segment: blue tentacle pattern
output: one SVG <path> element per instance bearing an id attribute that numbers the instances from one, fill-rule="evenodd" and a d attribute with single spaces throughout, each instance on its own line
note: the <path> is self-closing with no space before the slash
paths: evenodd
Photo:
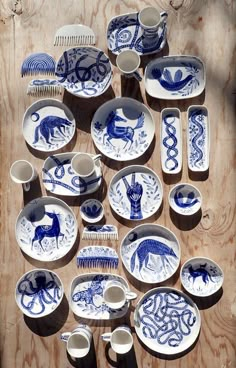
<path id="1" fill-rule="evenodd" d="M 178 162 L 176 158 L 178 155 L 178 150 L 176 147 L 178 142 L 176 136 L 176 128 L 174 127 L 175 117 L 171 114 L 169 114 L 164 117 L 165 130 L 167 135 L 163 140 L 163 144 L 167 150 L 166 155 L 167 155 L 167 159 L 165 161 L 165 168 L 171 171 L 175 170 L 178 166 Z M 170 163 L 172 163 L 171 167 Z"/>

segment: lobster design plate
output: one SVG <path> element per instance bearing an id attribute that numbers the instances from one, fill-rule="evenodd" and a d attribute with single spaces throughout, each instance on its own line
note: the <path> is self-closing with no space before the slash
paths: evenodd
<path id="1" fill-rule="evenodd" d="M 54 261 L 63 257 L 70 251 L 77 237 L 77 223 L 76 218 L 73 212 L 67 204 L 61 200 L 53 197 L 40 197 L 28 203 L 19 214 L 16 223 L 15 229 L 16 239 L 22 251 L 32 258 L 37 260 L 49 262 L 50 261 Z"/>
<path id="2" fill-rule="evenodd" d="M 108 191 L 108 197 L 110 205 L 117 214 L 125 219 L 132 220 L 143 220 L 153 215 L 159 208 L 162 202 L 163 192 L 161 181 L 155 172 L 145 166 L 139 165 L 134 165 L 123 168 L 114 175 L 110 183 Z"/>
<path id="3" fill-rule="evenodd" d="M 49 152 L 57 150 L 63 147 L 70 142 L 74 135 L 76 123 L 73 115 L 67 106 L 58 100 L 54 99 L 43 99 L 37 101 L 30 106 L 26 111 L 23 118 L 23 135 L 27 143 L 36 150 Z"/>
<path id="4" fill-rule="evenodd" d="M 175 288 L 165 287 L 158 287 L 147 292 L 139 301 L 135 309 L 134 316 L 134 324 L 136 332 L 141 341 L 150 349 L 158 353 L 166 355 L 175 355 L 183 352 L 189 348 L 196 340 L 200 332 L 201 320 L 200 313 L 195 303 L 185 294 Z"/>
<path id="5" fill-rule="evenodd" d="M 147 107 L 143 104 L 131 98 L 122 97 L 120 98 L 116 98 L 103 104 L 96 112 L 92 120 L 91 127 L 91 134 L 95 145 L 105 156 L 118 161 L 125 161 L 135 159 L 141 156 L 149 147 L 153 139 L 155 130 L 155 126 L 153 118 Z"/>
<path id="6" fill-rule="evenodd" d="M 181 250 L 178 240 L 174 234 L 168 229 L 162 226 L 153 224 L 144 224 L 139 226 L 138 226 L 128 232 L 121 244 L 120 253 L 123 264 L 128 272 L 135 278 L 140 281 L 147 283 L 159 283 L 164 281 L 171 277 L 177 270 L 180 262 Z"/>
<path id="7" fill-rule="evenodd" d="M 125 315 L 129 307 L 130 302 L 127 301 L 123 307 L 117 310 L 113 310 L 107 306 L 104 302 L 103 295 L 104 288 L 107 282 L 113 280 L 117 280 L 121 282 L 128 290 L 129 288 L 127 281 L 120 276 L 108 273 L 87 273 L 78 276 L 74 278 L 71 284 L 69 300 L 72 311 L 78 316 L 82 318 L 105 320 L 109 320 L 121 317 Z"/>
<path id="8" fill-rule="evenodd" d="M 177 213 L 183 215 L 192 215 L 196 213 L 200 210 L 202 202 L 202 197 L 200 191 L 194 186 L 190 184 L 186 183 L 181 183 L 176 185 L 170 190 L 169 195 L 169 203 L 171 208 Z"/>
<path id="9" fill-rule="evenodd" d="M 42 173 L 42 178 L 46 189 L 51 192 L 58 195 L 75 196 L 90 194 L 96 191 L 99 187 L 102 181 L 101 163 L 100 160 L 96 160 L 95 165 L 95 173 L 88 178 L 82 178 L 77 175 L 72 169 L 71 165 L 71 161 L 74 156 L 77 152 L 70 152 L 68 153 L 56 154 L 47 158 L 44 162 Z M 92 153 L 91 156 L 95 156 Z"/>
<path id="10" fill-rule="evenodd" d="M 148 94 L 153 97 L 161 99 L 176 100 L 196 97 L 197 96 L 202 93 L 205 87 L 205 68 L 203 63 L 199 58 L 192 56 L 167 56 L 161 58 L 155 59 L 149 62 L 145 70 L 145 87 Z"/>

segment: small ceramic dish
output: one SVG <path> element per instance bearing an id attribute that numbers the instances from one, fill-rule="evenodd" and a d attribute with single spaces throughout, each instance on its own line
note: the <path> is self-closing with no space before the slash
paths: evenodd
<path id="1" fill-rule="evenodd" d="M 169 203 L 171 208 L 177 213 L 181 215 L 192 215 L 196 213 L 200 210 L 202 202 L 202 197 L 200 191 L 194 186 L 190 184 L 186 183 L 176 184 L 170 191 L 169 194 Z"/>
<path id="2" fill-rule="evenodd" d="M 224 275 L 222 270 L 217 263 L 210 259 L 205 257 L 193 257 L 185 262 L 181 267 L 180 276 L 181 282 L 186 291 L 195 296 L 202 297 L 207 297 L 213 294 L 219 290 L 222 286 L 224 278 Z"/>
<path id="3" fill-rule="evenodd" d="M 24 314 L 32 318 L 37 318 L 44 317 L 52 313 L 58 307 L 61 302 L 63 298 L 64 290 L 63 285 L 60 279 L 57 274 L 52 271 L 45 269 L 34 269 L 24 274 L 18 281 L 16 285 L 15 294 L 15 299 L 18 306 Z"/>
<path id="4" fill-rule="evenodd" d="M 89 223 L 95 223 L 99 221 L 103 218 L 104 214 L 104 209 L 102 204 L 99 200 L 91 198 L 82 203 L 81 207 L 80 208 L 80 213 L 83 220 Z"/>

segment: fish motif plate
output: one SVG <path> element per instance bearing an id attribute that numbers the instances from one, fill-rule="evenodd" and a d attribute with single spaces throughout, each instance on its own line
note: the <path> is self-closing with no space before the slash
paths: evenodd
<path id="1" fill-rule="evenodd" d="M 206 107 L 201 105 L 193 105 L 188 108 L 187 115 L 188 126 L 187 131 L 187 148 L 188 162 L 188 166 L 191 171 L 199 172 L 203 172 L 209 169 L 209 162 L 210 140 L 210 125 L 208 111 Z"/>
<path id="2" fill-rule="evenodd" d="M 148 94 L 153 97 L 161 99 L 176 100 L 196 97 L 202 93 L 205 87 L 205 68 L 203 62 L 198 58 L 194 56 L 168 56 L 156 59 L 149 62 L 145 70 L 145 87 Z"/>
<path id="3" fill-rule="evenodd" d="M 161 51 L 164 47 L 166 43 L 167 26 L 165 21 L 161 24 L 158 30 L 156 37 L 151 38 L 144 37 L 142 28 L 139 23 L 138 18 L 138 12 L 130 13 L 117 16 L 111 19 L 108 25 L 107 30 L 107 44 L 108 48 L 112 53 L 117 54 L 124 50 L 134 50 L 140 55 L 146 55 L 155 53 Z"/>
<path id="4" fill-rule="evenodd" d="M 26 110 L 23 119 L 23 135 L 27 143 L 36 150 L 41 151 L 49 152 L 57 150 L 63 147 L 70 142 L 74 135 L 76 125 L 74 117 L 72 113 L 67 106 L 58 100 L 54 99 L 43 99 L 35 102 Z"/>
<path id="5" fill-rule="evenodd" d="M 200 313 L 195 303 L 184 293 L 174 288 L 168 287 L 159 287 L 150 290 L 140 299 L 135 309 L 134 316 L 134 327 L 139 338 L 147 347 L 155 352 L 165 355 L 172 356 L 183 352 L 193 345 L 200 333 L 201 321 Z"/>
<path id="6" fill-rule="evenodd" d="M 40 197 L 28 203 L 19 214 L 16 223 L 15 229 L 16 239 L 22 251 L 29 256 L 34 259 L 47 262 L 54 261 L 63 257 L 68 253 L 74 244 L 77 236 L 77 223 L 76 218 L 73 212 L 67 204 L 61 200 L 53 197 Z"/>
<path id="7" fill-rule="evenodd" d="M 217 292 L 222 286 L 224 278 L 224 274 L 222 270 L 217 263 L 210 259 L 205 257 L 193 257 L 184 263 L 181 269 L 180 274 L 181 282 L 186 291 L 195 296 L 202 297 L 207 297 Z"/>
<path id="8" fill-rule="evenodd" d="M 146 166 L 140 165 L 132 165 L 124 168 L 117 172 L 113 177 L 110 183 L 108 191 L 108 197 L 110 205 L 115 212 L 124 219 L 133 220 L 143 220 L 153 215 L 159 208 L 162 202 L 163 191 L 161 182 L 157 174 Z"/>
<path id="9" fill-rule="evenodd" d="M 91 127 L 91 134 L 95 145 L 105 156 L 118 161 L 125 161 L 135 159 L 143 155 L 149 147 L 153 139 L 155 130 L 155 124 L 150 111 L 145 105 L 131 98 L 122 97 L 120 98 L 116 98 L 103 104 L 96 112 L 92 120 Z"/>
<path id="10" fill-rule="evenodd" d="M 103 293 L 105 286 L 107 282 L 113 280 L 117 280 L 121 282 L 128 290 L 129 288 L 127 281 L 120 276 L 108 273 L 87 273 L 78 276 L 74 278 L 71 284 L 69 299 L 71 308 L 74 314 L 82 318 L 105 320 L 109 320 L 119 318 L 125 315 L 131 303 L 127 301 L 123 307 L 119 309 L 115 310 L 108 307 L 105 303 L 103 297 Z"/>
<path id="11" fill-rule="evenodd" d="M 176 184 L 170 191 L 169 194 L 169 203 L 171 208 L 177 213 L 183 215 L 192 215 L 196 213 L 200 210 L 202 202 L 202 197 L 200 191 L 194 186 L 190 184 L 186 183 Z"/>
<path id="12" fill-rule="evenodd" d="M 177 270 L 180 262 L 181 252 L 180 246 L 177 238 L 170 230 L 162 226 L 154 224 L 145 224 L 138 226 L 128 232 L 121 244 L 120 253 L 123 264 L 128 272 L 135 278 L 140 281 L 147 283 L 160 283 L 170 278 Z"/>
<path id="13" fill-rule="evenodd" d="M 102 181 L 102 177 L 101 164 L 100 160 L 96 160 L 95 165 L 95 170 L 94 174 L 87 178 L 82 178 L 77 175 L 72 169 L 71 165 L 71 161 L 74 156 L 78 152 L 67 152 L 69 153 L 56 154 L 48 157 L 44 162 L 42 173 L 42 179 L 46 189 L 51 192 L 58 195 L 69 196 L 77 196 L 81 195 L 90 194 L 96 191 L 99 187 Z M 91 156 L 95 156 L 92 153 Z"/>

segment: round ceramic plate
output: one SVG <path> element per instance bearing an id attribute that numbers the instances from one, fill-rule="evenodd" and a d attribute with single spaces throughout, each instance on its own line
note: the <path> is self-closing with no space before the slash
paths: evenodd
<path id="1" fill-rule="evenodd" d="M 212 260 L 208 258 L 202 257 L 193 257 L 184 263 L 182 267 L 180 272 L 180 276 L 182 284 L 186 291 L 193 295 L 200 297 L 206 297 L 211 295 L 218 291 L 222 287 L 224 276 L 222 269 Z"/>
<path id="2" fill-rule="evenodd" d="M 42 261 L 54 261 L 66 255 L 72 247 L 77 237 L 77 222 L 74 214 L 68 205 L 63 201 L 53 197 L 41 197 L 30 202 L 25 206 L 18 216 L 15 229 L 16 237 L 18 243 L 24 253 L 34 259 Z"/>
<path id="3" fill-rule="evenodd" d="M 144 224 L 139 226 L 138 226 L 128 232 L 121 244 L 120 252 L 122 261 L 128 272 L 135 278 L 140 281 L 147 283 L 157 283 L 162 282 L 169 278 L 177 271 L 180 261 L 181 252 L 179 243 L 175 235 L 168 229 L 162 226 L 154 224 Z"/>
<path id="4" fill-rule="evenodd" d="M 202 199 L 200 191 L 194 186 L 190 184 L 186 183 L 180 183 L 182 184 L 178 184 L 171 189 L 169 193 L 169 202 L 170 206 L 173 210 L 179 214 L 184 215 L 192 215 L 196 213 L 200 210 L 201 207 Z"/>
<path id="5" fill-rule="evenodd" d="M 131 98 L 122 97 L 120 98 L 116 98 L 103 104 L 96 112 L 92 120 L 91 127 L 91 134 L 95 145 L 105 156 L 118 161 L 125 161 L 135 159 L 143 154 L 149 147 L 154 137 L 155 127 L 154 121 L 150 111 L 145 105 Z"/>
<path id="6" fill-rule="evenodd" d="M 66 50 L 62 55 L 57 63 L 55 73 L 61 84 L 66 90 L 74 95 L 85 98 L 94 97 L 98 96 L 105 92 L 111 84 L 112 74 L 112 70 L 110 60 L 104 52 L 98 48 L 85 46 L 87 47 L 76 47 Z"/>
<path id="7" fill-rule="evenodd" d="M 24 314 L 32 318 L 39 318 L 48 315 L 54 311 L 59 305 L 63 299 L 64 289 L 61 281 L 57 274 L 51 271 L 44 269 L 35 269 L 28 272 L 21 277 L 16 284 L 15 295 L 16 302 L 18 306 Z"/>
<path id="8" fill-rule="evenodd" d="M 196 340 L 200 332 L 201 320 L 199 311 L 195 303 L 186 295 L 177 289 L 166 287 L 159 287 L 151 290 L 144 294 L 136 306 L 134 314 L 134 324 L 136 332 L 141 341 L 150 349 L 158 353 L 166 355 L 173 355 L 181 353 L 188 349 Z"/>
<path id="9" fill-rule="evenodd" d="M 67 106 L 58 100 L 54 99 L 44 99 L 36 101 L 26 111 L 23 118 L 23 135 L 27 143 L 36 150 L 49 152 L 57 150 L 65 146 L 74 136 L 76 123 L 73 115 Z"/>
<path id="10" fill-rule="evenodd" d="M 114 175 L 110 183 L 108 191 L 108 197 L 111 207 L 117 214 L 125 219 L 134 220 L 143 220 L 153 215 L 159 208 L 162 202 L 163 192 L 162 185 L 159 178 L 155 172 L 145 166 L 139 165 L 132 165 L 124 168 Z"/>

